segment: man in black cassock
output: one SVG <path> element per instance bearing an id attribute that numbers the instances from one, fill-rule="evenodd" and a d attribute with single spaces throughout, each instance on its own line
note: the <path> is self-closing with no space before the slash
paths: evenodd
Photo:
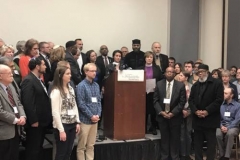
<path id="1" fill-rule="evenodd" d="M 124 58 L 124 62 L 127 66 L 133 68 L 131 69 L 136 69 L 145 65 L 145 60 L 144 55 L 145 53 L 140 50 L 141 48 L 141 44 L 139 39 L 136 39 L 132 40 L 132 47 L 133 51 L 126 55 L 125 60 Z"/>

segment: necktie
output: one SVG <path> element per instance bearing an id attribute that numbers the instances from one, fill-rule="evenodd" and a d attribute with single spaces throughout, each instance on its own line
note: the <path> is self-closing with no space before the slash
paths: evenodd
<path id="1" fill-rule="evenodd" d="M 13 98 L 13 96 L 11 90 L 10 91 L 9 87 L 6 88 L 9 100 L 12 106 L 12 107 L 16 107 L 16 104 Z M 18 113 L 15 113 L 16 117 L 19 118 L 20 117 Z"/>
<path id="2" fill-rule="evenodd" d="M 107 56 L 104 57 L 104 63 L 106 68 L 108 65 Z"/>
<path id="3" fill-rule="evenodd" d="M 168 84 L 166 92 L 166 98 L 169 99 L 170 99 L 170 87 L 171 85 L 169 81 Z M 167 114 L 170 110 L 170 104 L 165 104 L 165 111 Z"/>

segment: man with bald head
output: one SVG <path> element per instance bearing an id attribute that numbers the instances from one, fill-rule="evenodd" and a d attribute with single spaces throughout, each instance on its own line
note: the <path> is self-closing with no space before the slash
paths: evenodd
<path id="1" fill-rule="evenodd" d="M 1 64 L 0 65 L 0 150 L 1 160 L 18 160 L 19 144 L 20 126 L 26 125 L 25 124 L 26 120 L 26 116 L 23 107 L 13 86 L 12 85 L 13 77 L 12 70 L 8 66 Z"/>
<path id="2" fill-rule="evenodd" d="M 161 44 L 158 42 L 154 42 L 152 45 L 152 50 L 154 54 L 154 60 L 155 64 L 159 66 L 162 72 L 163 74 L 168 66 L 168 56 L 164 54 L 161 53 Z"/>
<path id="3" fill-rule="evenodd" d="M 162 144 L 160 149 L 161 151 L 161 156 L 162 160 L 168 160 L 169 158 L 173 160 L 179 160 L 180 137 L 180 134 L 181 124 L 183 120 L 183 116 L 182 111 L 184 106 L 186 102 L 186 94 L 185 85 L 182 83 L 178 81 L 174 80 L 175 75 L 175 71 L 173 67 L 169 67 L 166 69 L 165 76 L 167 78 L 157 82 L 157 84 L 155 88 L 154 97 L 154 107 L 156 111 L 157 119 L 156 117 L 157 122 L 158 120 L 161 137 L 161 142 Z"/>

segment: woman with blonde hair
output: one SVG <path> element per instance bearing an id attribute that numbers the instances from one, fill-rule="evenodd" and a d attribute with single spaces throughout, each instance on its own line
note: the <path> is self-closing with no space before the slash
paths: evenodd
<path id="1" fill-rule="evenodd" d="M 19 88 L 20 86 L 20 85 L 22 78 L 20 72 L 19 66 L 13 61 L 14 51 L 14 50 L 13 46 L 9 45 L 3 45 L 2 48 L 1 52 L 0 50 L 1 57 L 6 57 L 10 59 L 11 61 L 11 67 L 10 67 L 13 71 L 13 75 L 14 79 L 18 86 Z"/>
<path id="2" fill-rule="evenodd" d="M 62 67 L 58 67 L 55 71 L 52 89 L 50 96 L 51 100 L 52 111 L 53 121 L 54 134 L 56 142 L 56 153 L 55 160 L 66 160 L 70 159 L 74 142 L 75 136 L 79 133 L 80 129 L 80 123 L 78 110 L 75 98 L 75 95 L 74 90 L 69 84 L 71 77 L 71 71 L 68 67 L 60 66 Z"/>
<path id="3" fill-rule="evenodd" d="M 53 80 L 55 70 L 56 70 L 58 62 L 63 61 L 65 58 L 65 49 L 64 47 L 59 45 L 55 45 L 51 51 L 50 54 L 50 58 L 49 58 L 51 65 L 51 71 L 50 80 Z"/>

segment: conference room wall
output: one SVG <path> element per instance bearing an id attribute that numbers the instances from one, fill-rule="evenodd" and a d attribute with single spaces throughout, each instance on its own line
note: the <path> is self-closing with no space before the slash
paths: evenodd
<path id="1" fill-rule="evenodd" d="M 200 0 L 200 26 L 199 51 L 199 56 L 203 61 L 205 63 L 209 65 L 210 70 L 221 67 L 222 57 L 222 45 L 223 31 L 222 33 L 223 25 L 223 0 Z"/>
<path id="2" fill-rule="evenodd" d="M 56 44 L 65 45 L 66 41 L 75 39 L 76 38 L 82 38 L 84 43 L 84 53 L 88 50 L 93 49 L 98 52 L 101 45 L 106 44 L 109 48 L 109 54 L 112 55 L 112 50 L 119 49 L 123 46 L 127 46 L 131 51 L 131 40 L 136 38 L 141 40 L 142 46 L 142 50 L 146 51 L 151 49 L 151 44 L 155 41 L 160 41 L 162 44 L 162 52 L 168 55 L 169 26 L 169 18 L 170 0 L 164 0 L 97 0 L 43 0 L 39 1 L 21 0 L 10 0 L 1 2 L 0 16 L 1 14 L 0 36 L 7 44 L 11 44 L 15 46 L 16 42 L 20 40 L 26 40 L 33 37 L 39 41 L 52 41 Z"/>
<path id="3" fill-rule="evenodd" d="M 171 0 L 170 21 L 170 56 L 175 57 L 176 61 L 182 63 L 189 60 L 193 60 L 194 61 L 198 59 L 199 41 L 199 0 Z"/>
<path id="4" fill-rule="evenodd" d="M 228 3 L 228 29 L 227 34 L 228 32 L 227 43 L 227 67 L 228 69 L 233 65 L 237 65 L 235 66 L 240 67 L 240 17 L 240 9 L 239 11 L 240 5 L 240 1 L 238 0 L 229 0 Z"/>

